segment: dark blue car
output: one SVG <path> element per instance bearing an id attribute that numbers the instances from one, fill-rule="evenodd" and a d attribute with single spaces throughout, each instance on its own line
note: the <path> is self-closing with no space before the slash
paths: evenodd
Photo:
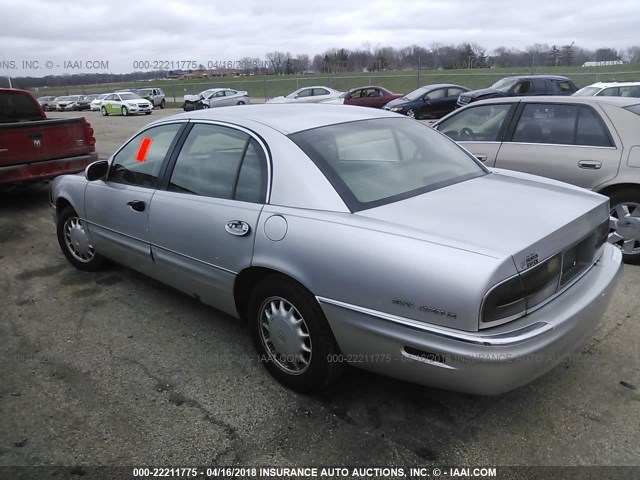
<path id="1" fill-rule="evenodd" d="M 456 107 L 456 103 L 460 94 L 469 91 L 469 89 L 460 85 L 450 84 L 432 84 L 423 86 L 402 97 L 391 101 L 385 105 L 384 109 L 403 114 L 415 119 L 435 119 L 440 118 L 453 111 Z"/>

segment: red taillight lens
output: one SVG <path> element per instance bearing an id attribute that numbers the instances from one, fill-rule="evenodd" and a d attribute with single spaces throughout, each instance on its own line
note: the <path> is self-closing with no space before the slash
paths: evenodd
<path id="1" fill-rule="evenodd" d="M 91 126 L 91 125 L 85 118 L 84 122 L 85 138 L 87 143 L 90 147 L 94 147 L 95 145 L 94 130 Z"/>

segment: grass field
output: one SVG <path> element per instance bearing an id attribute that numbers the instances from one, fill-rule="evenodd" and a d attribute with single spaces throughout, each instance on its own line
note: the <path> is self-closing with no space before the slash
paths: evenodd
<path id="1" fill-rule="evenodd" d="M 372 84 L 379 85 L 397 93 L 407 93 L 422 85 L 437 83 L 455 83 L 474 89 L 487 87 L 502 77 L 514 74 L 555 74 L 568 76 L 580 87 L 599 81 L 617 80 L 622 81 L 640 80 L 640 64 L 627 64 L 623 65 L 584 68 L 578 67 L 499 68 L 481 69 L 401 71 L 367 72 L 355 72 L 294 76 L 277 75 L 185 80 L 164 80 L 149 82 L 130 82 L 64 87 L 41 88 L 34 92 L 35 96 L 48 95 L 62 95 L 78 93 L 103 93 L 126 88 L 147 87 L 151 85 L 162 87 L 169 103 L 181 103 L 181 97 L 186 94 L 194 94 L 206 89 L 216 87 L 227 87 L 248 91 L 250 96 L 268 98 L 287 94 L 300 87 L 314 85 L 326 85 L 342 91 L 352 88 Z"/>

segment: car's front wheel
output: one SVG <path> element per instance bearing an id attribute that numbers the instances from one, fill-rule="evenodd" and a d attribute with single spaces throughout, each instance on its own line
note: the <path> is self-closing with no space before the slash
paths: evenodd
<path id="1" fill-rule="evenodd" d="M 613 192 L 610 196 L 610 203 L 611 229 L 608 240 L 621 248 L 623 255 L 624 262 L 630 264 L 640 264 L 640 190 L 632 189 L 624 189 Z"/>
<path id="2" fill-rule="evenodd" d="M 280 275 L 274 275 L 264 278 L 254 289 L 249 300 L 249 321 L 252 338 L 261 362 L 278 381 L 289 388 L 302 392 L 319 391 L 336 379 L 342 370 L 342 363 L 339 349 L 326 319 L 317 301 L 312 294 L 295 281 Z"/>
<path id="3" fill-rule="evenodd" d="M 414 109 L 409 109 L 406 114 L 409 118 L 416 118 L 416 113 Z"/>
<path id="4" fill-rule="evenodd" d="M 101 107 L 101 112 L 102 116 L 107 116 L 108 114 L 106 107 L 102 106 L 104 107 Z"/>
<path id="5" fill-rule="evenodd" d="M 245 105 L 245 102 L 244 101 L 240 101 L 236 104 L 239 105 Z"/>
<path id="6" fill-rule="evenodd" d="M 104 258 L 95 252 L 93 245 L 86 229 L 86 225 L 84 221 L 80 219 L 74 209 L 70 205 L 61 211 L 58 217 L 56 230 L 58 242 L 65 256 L 72 265 L 81 270 L 90 271 L 95 271 L 102 267 L 104 262 Z"/>
<path id="7" fill-rule="evenodd" d="M 127 107 L 123 106 L 121 109 L 121 112 L 123 116 L 128 116 L 129 114 L 129 109 L 128 111 Z"/>

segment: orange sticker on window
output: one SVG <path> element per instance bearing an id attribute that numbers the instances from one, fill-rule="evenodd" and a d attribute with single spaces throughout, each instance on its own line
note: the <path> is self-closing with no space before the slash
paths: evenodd
<path id="1" fill-rule="evenodd" d="M 137 152 L 135 158 L 135 160 L 139 162 L 143 162 L 146 160 L 147 154 L 152 142 L 152 138 L 144 137 L 141 141 Z"/>

